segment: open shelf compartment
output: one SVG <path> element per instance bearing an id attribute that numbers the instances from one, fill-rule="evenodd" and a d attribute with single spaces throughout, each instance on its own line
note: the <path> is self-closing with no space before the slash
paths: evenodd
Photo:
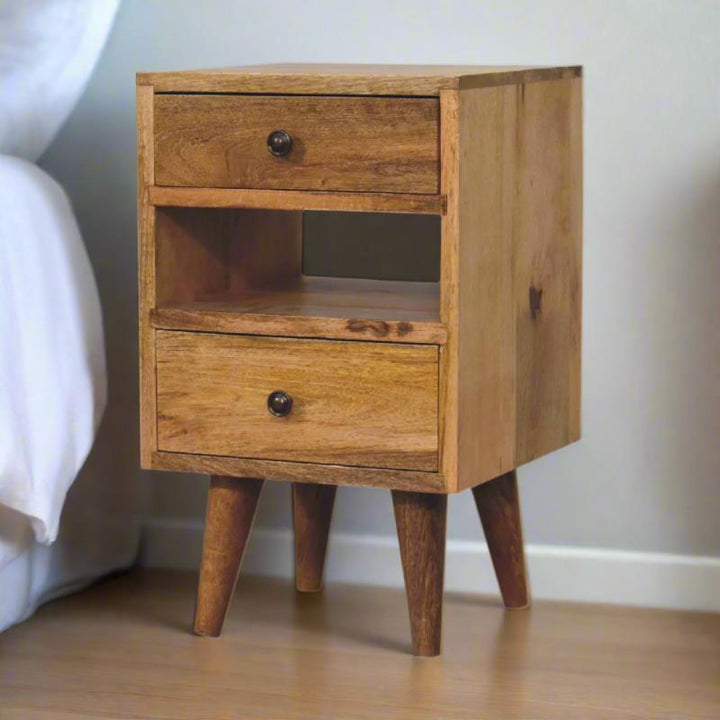
<path id="1" fill-rule="evenodd" d="M 445 343 L 446 331 L 439 318 L 438 251 L 439 223 L 436 234 L 432 216 L 425 216 L 421 225 L 410 216 L 390 216 L 390 220 L 362 219 L 356 212 L 344 218 L 308 218 L 304 224 L 301 211 L 208 209 L 204 208 L 158 208 L 156 215 L 156 301 L 150 320 L 156 328 L 230 333 L 439 344 Z M 422 280 L 343 277 L 357 268 L 368 275 L 375 264 L 380 273 L 405 278 L 416 276 Z M 408 259 L 397 256 L 415 248 Z M 324 276 L 303 273 L 316 269 Z M 363 228 L 374 236 L 363 237 Z M 387 235 L 383 244 L 382 229 Z"/>

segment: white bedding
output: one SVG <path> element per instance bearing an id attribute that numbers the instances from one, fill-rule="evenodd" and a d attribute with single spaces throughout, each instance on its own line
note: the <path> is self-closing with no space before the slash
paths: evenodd
<path id="1" fill-rule="evenodd" d="M 86 84 L 104 44 L 120 0 L 0 0 L 0 152 L 36 161 L 49 145 L 75 105 Z"/>
<path id="2" fill-rule="evenodd" d="M 108 35 L 119 0 L 29 0 L 0 2 L 0 630 L 30 615 L 38 604 L 134 561 L 139 533 L 136 520 L 111 496 L 114 488 L 124 488 L 108 470 L 85 469 L 66 507 L 65 497 L 92 445 L 106 401 L 106 382 L 103 334 L 97 287 L 75 219 L 63 189 L 29 160 L 36 160 L 51 142 L 81 94 Z"/>
<path id="3" fill-rule="evenodd" d="M 0 155 L 0 571 L 11 566 L 20 554 L 37 543 L 50 544 L 57 536 L 60 516 L 68 488 L 75 479 L 90 450 L 106 401 L 106 376 L 100 304 L 92 270 L 67 197 L 61 187 L 35 165 L 19 158 Z M 6 574 L 0 588 L 0 629 L 13 619 L 19 605 L 31 609 L 48 589 L 40 580 L 49 574 L 51 553 L 37 553 L 31 563 L 18 564 L 9 578 Z"/>
<path id="4" fill-rule="evenodd" d="M 106 400 L 106 379 L 101 313 L 95 279 L 72 211 L 63 189 L 38 167 L 18 158 L 0 155 L 0 348 L 0 472 L 0 504 L 30 517 L 36 540 L 47 544 L 56 538 L 61 509 L 68 489 L 89 452 Z"/>

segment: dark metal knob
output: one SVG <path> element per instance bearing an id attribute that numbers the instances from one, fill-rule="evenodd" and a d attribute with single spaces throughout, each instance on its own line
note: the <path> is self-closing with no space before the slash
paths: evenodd
<path id="1" fill-rule="evenodd" d="M 267 406 L 270 413 L 276 416 L 281 417 L 287 416 L 291 411 L 293 403 L 292 397 L 287 393 L 283 391 L 273 391 L 268 397 L 267 402 Z"/>
<path id="2" fill-rule="evenodd" d="M 270 153 L 276 156 L 284 156 L 288 154 L 292 147 L 292 139 L 288 133 L 282 130 L 275 130 L 268 135 L 267 142 L 267 146 Z"/>

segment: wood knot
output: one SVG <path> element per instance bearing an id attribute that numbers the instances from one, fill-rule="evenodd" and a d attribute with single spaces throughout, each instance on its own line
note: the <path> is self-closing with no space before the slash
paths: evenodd
<path id="1" fill-rule="evenodd" d="M 529 304 L 531 316 L 533 320 L 536 320 L 541 310 L 542 292 L 543 292 L 541 288 L 537 288 L 532 284 L 529 289 Z"/>
<path id="2" fill-rule="evenodd" d="M 382 321 L 378 321 L 355 319 L 349 319 L 346 325 L 347 329 L 352 332 L 356 332 L 360 333 L 369 331 L 373 335 L 376 337 L 386 337 L 389 333 L 390 329 L 388 323 Z"/>
<path id="3" fill-rule="evenodd" d="M 412 323 L 402 321 L 395 324 L 379 320 L 351 319 L 346 322 L 346 329 L 352 332 L 363 333 L 369 333 L 375 337 L 380 338 L 384 338 L 393 335 L 393 331 L 398 337 L 402 337 L 412 332 L 413 328 Z"/>

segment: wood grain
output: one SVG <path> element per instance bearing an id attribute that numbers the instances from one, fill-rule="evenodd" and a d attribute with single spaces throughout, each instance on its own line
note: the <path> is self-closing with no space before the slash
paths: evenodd
<path id="1" fill-rule="evenodd" d="M 150 189 L 150 202 L 157 206 L 219 208 L 236 208 L 290 210 L 310 210 L 323 211 L 408 213 L 442 215 L 445 211 L 445 197 L 435 194 L 382 193 L 369 192 L 363 193 L 326 192 L 295 190 L 267 190 L 232 188 L 162 187 L 155 186 Z"/>
<path id="2" fill-rule="evenodd" d="M 505 606 L 509 608 L 518 609 L 527 607 L 530 603 L 530 597 L 524 550 L 522 522 L 516 472 L 512 471 L 476 487 L 472 490 Z"/>
<path id="3" fill-rule="evenodd" d="M 260 479 L 213 476 L 210 480 L 206 516 L 202 558 L 193 630 L 197 635 L 219 636 L 232 598 L 242 560 L 252 526 L 263 483 Z"/>
<path id="4" fill-rule="evenodd" d="M 157 185 L 202 187 L 391 192 L 435 194 L 438 188 L 438 102 L 432 99 L 364 98 L 168 94 L 155 96 L 155 181 Z M 268 152 L 265 138 L 274 130 L 285 130 L 293 139 L 292 148 L 287 156 L 277 157 Z"/>
<path id="5" fill-rule="evenodd" d="M 450 487 L 460 491 L 503 474 L 528 461 L 576 440 L 579 436 L 582 153 L 581 132 L 580 79 L 562 79 L 517 86 L 441 92 L 441 193 L 447 197 L 447 213 L 442 219 L 442 240 L 440 317 L 449 334 L 440 359 L 440 429 L 441 469 Z"/>
<path id="6" fill-rule="evenodd" d="M 405 600 L 401 589 L 328 584 L 322 597 L 297 595 L 286 579 L 243 577 L 220 642 L 205 642 L 180 631 L 191 611 L 196 582 L 195 573 L 163 570 L 136 570 L 44 606 L 33 618 L 0 634 L 0 692 L 3 720 L 84 720 L 102 718 L 195 720 L 203 718 L 303 719 L 338 718 L 400 720 L 468 720 L 482 717 L 500 720 L 668 720 L 715 720 L 720 702 L 720 614 L 668 611 L 580 603 L 536 602 L 531 612 L 508 613 L 491 598 L 452 593 L 444 598 L 443 657 L 421 662 L 409 656 Z"/>
<path id="7" fill-rule="evenodd" d="M 440 654 L 441 648 L 442 611 L 444 573 L 446 528 L 447 495 L 405 492 L 393 490 L 392 497 L 407 597 L 414 655 L 435 656 Z"/>
<path id="8" fill-rule="evenodd" d="M 156 434 L 155 346 L 155 331 L 149 320 L 149 312 L 155 304 L 155 208 L 149 203 L 148 192 L 154 181 L 153 88 L 139 85 L 136 95 L 137 127 L 137 160 L 138 166 L 137 193 L 138 215 L 138 299 L 139 321 L 139 376 L 140 408 L 140 461 L 143 468 L 149 468 L 152 453 L 157 449 Z"/>
<path id="9" fill-rule="evenodd" d="M 438 318 L 438 283 L 429 283 L 322 277 L 303 277 L 287 286 L 256 289 L 233 293 L 226 291 L 154 309 L 151 313 L 152 324 L 155 328 L 280 336 L 365 340 L 384 342 L 444 344 L 447 331 Z"/>
<path id="10" fill-rule="evenodd" d="M 321 591 L 331 522 L 337 487 L 333 485 L 324 485 L 312 483 L 292 483 L 292 501 L 295 555 L 295 581 L 297 590 L 303 592 L 316 592 Z"/>
<path id="11" fill-rule="evenodd" d="M 441 447 L 442 471 L 450 484 L 460 490 L 514 468 L 514 437 L 515 366 L 512 291 L 512 212 L 515 123 L 514 108 L 515 93 L 512 87 L 493 87 L 460 92 L 446 91 L 441 95 L 442 121 L 442 192 L 448 195 L 448 213 L 442 218 L 441 299 L 441 319 L 448 329 L 448 339 L 441 356 Z"/>
<path id="12" fill-rule="evenodd" d="M 515 213 L 515 290 L 518 386 L 516 413 L 517 417 L 516 465 L 520 465 L 578 439 L 580 432 L 581 267 L 582 259 L 582 127 L 581 80 L 575 79 L 523 86 L 517 89 L 518 117 L 517 202 Z"/>
<path id="13" fill-rule="evenodd" d="M 205 213 L 192 209 L 179 208 L 167 209 L 155 210 L 155 234 L 154 238 L 156 289 L 149 312 L 157 305 L 192 302 L 196 297 L 225 291 L 227 287 L 227 259 L 232 213 L 228 211 Z"/>
<path id="14" fill-rule="evenodd" d="M 403 79 L 411 85 L 415 77 L 446 78 L 439 84 L 441 188 L 421 198 L 443 199 L 439 317 L 425 314 L 414 294 L 399 294 L 397 311 L 364 288 L 355 298 L 340 285 L 318 293 L 301 279 L 297 264 L 298 233 L 293 216 L 268 213 L 266 231 L 256 231 L 251 210 L 213 210 L 246 227 L 240 235 L 224 225 L 224 218 L 198 206 L 188 234 L 166 229 L 167 217 L 182 210 L 166 207 L 158 211 L 158 305 L 152 306 L 155 278 L 141 280 L 142 332 L 149 338 L 155 328 L 342 339 L 376 340 L 398 344 L 439 344 L 439 463 L 444 486 L 453 492 L 476 486 L 579 437 L 582 189 L 581 79 L 575 67 L 560 72 L 515 70 L 421 72 L 381 68 L 365 81 Z M 186 188 L 188 195 L 177 202 L 241 202 L 234 190 Z M 334 195 L 328 192 L 299 193 L 265 190 L 267 202 L 282 208 L 283 196 L 295 203 Z M 143 414 L 154 405 L 151 349 L 144 354 Z M 251 69 L 249 79 L 283 77 L 295 88 L 287 70 Z M 326 83 L 325 70 L 316 68 L 306 72 L 311 82 Z M 421 99 L 385 98 L 412 108 L 424 107 Z M 143 420 L 143 434 L 155 433 L 154 420 Z M 358 193 L 357 210 L 373 193 Z M 269 275 L 253 268 L 254 256 Z M 264 203 L 248 190 L 247 201 Z M 333 98 L 368 103 L 370 98 Z M 146 172 L 145 199 L 152 188 Z M 303 83 L 302 68 L 295 68 L 298 82 Z M 357 78 L 358 69 L 349 69 L 347 77 Z M 262 103 L 269 98 L 249 97 L 249 101 Z M 351 194 L 339 193 L 338 206 Z M 232 71 L 216 78 L 240 77 Z M 220 193 L 199 198 L 195 192 Z M 304 103 L 307 98 L 279 98 Z M 157 202 L 174 202 L 172 194 Z"/>
<path id="15" fill-rule="evenodd" d="M 446 331 L 443 325 L 437 322 L 378 320 L 376 315 L 381 313 L 361 312 L 359 317 L 342 318 L 324 317 L 313 315 L 307 316 L 294 312 L 302 306 L 303 298 L 298 305 L 292 303 L 284 306 L 291 314 L 270 314 L 277 295 L 272 298 L 268 313 L 246 312 L 245 301 L 255 302 L 258 298 L 255 294 L 240 301 L 228 303 L 210 301 L 153 310 L 150 314 L 152 325 L 156 328 L 165 329 L 286 337 L 295 337 L 421 344 L 443 344 L 446 339 Z M 341 308 L 321 306 L 323 310 L 335 311 Z M 284 305 L 288 293 L 282 292 L 283 299 L 278 301 Z M 263 302 L 267 302 L 269 293 L 263 293 Z"/>
<path id="16" fill-rule="evenodd" d="M 285 287 L 300 279 L 302 271 L 302 241 L 303 235 L 302 212 L 283 212 L 267 210 L 243 210 L 231 212 L 232 220 L 226 265 L 227 292 L 232 296 L 244 291 L 272 287 Z"/>
<path id="17" fill-rule="evenodd" d="M 164 451 L 309 462 L 434 471 L 437 467 L 437 348 L 431 346 L 249 337 L 213 334 L 157 331 L 158 447 Z M 291 414 L 279 419 L 268 412 L 266 402 L 269 393 L 282 389 L 295 399 Z"/>
<path id="18" fill-rule="evenodd" d="M 434 472 L 358 467 L 342 465 L 276 461 L 170 452 L 154 452 L 151 457 L 151 469 L 208 474 L 222 474 L 236 476 L 251 476 L 295 482 L 377 487 L 423 492 L 448 492 L 443 475 Z"/>
<path id="19" fill-rule="evenodd" d="M 138 73 L 137 84 L 154 86 L 157 92 L 219 92 L 242 93 L 321 94 L 436 96 L 444 89 L 456 89 L 536 82 L 582 75 L 580 67 L 483 66 L 464 65 L 403 65 L 286 63 L 202 70 L 149 73 Z"/>
<path id="20" fill-rule="evenodd" d="M 231 296 L 240 292 L 291 284 L 300 278 L 302 263 L 302 213 L 259 210 L 214 210 L 209 212 L 193 208 L 165 208 L 156 210 L 155 252 L 156 262 L 156 283 L 155 304 L 160 307 L 191 303 L 202 297 Z"/>

